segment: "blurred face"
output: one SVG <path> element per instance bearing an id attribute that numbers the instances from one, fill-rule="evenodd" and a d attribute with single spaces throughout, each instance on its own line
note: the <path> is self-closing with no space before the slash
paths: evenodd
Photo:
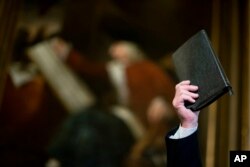
<path id="1" fill-rule="evenodd" d="M 111 57 L 116 60 L 118 61 L 126 64 L 129 63 L 129 54 L 126 46 L 121 44 L 115 44 L 111 46 L 109 52 Z"/>

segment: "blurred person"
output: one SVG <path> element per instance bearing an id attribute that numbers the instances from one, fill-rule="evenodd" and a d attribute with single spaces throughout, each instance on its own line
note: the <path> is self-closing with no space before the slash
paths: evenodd
<path id="1" fill-rule="evenodd" d="M 40 108 L 43 102 L 44 94 L 45 83 L 43 77 L 39 73 L 37 68 L 35 64 L 31 63 L 28 59 L 25 54 L 25 50 L 29 45 L 29 28 L 20 28 L 17 34 L 16 40 L 14 45 L 14 49 L 11 63 L 10 64 L 7 77 L 2 101 L 0 108 L 0 136 L 1 157 L 0 164 L 4 166 L 30 166 L 38 165 L 37 162 L 41 163 L 45 157 L 45 153 L 39 148 L 33 148 L 32 146 L 36 145 L 35 143 L 36 139 L 32 138 L 32 131 L 30 126 L 33 122 L 37 115 L 40 111 Z M 9 158 L 12 157 L 12 160 Z"/>
<path id="2" fill-rule="evenodd" d="M 194 85 L 191 85 L 190 81 L 186 80 L 188 81 L 183 81 L 176 85 L 176 89 L 175 96 L 173 100 L 173 105 L 176 110 L 178 116 L 180 120 L 180 124 L 178 128 L 176 128 L 168 133 L 166 137 L 167 153 L 167 167 L 183 167 L 181 166 L 190 167 L 200 167 L 202 166 L 199 147 L 198 139 L 197 135 L 199 111 L 192 111 L 184 106 L 184 102 L 187 101 L 193 103 L 195 102 L 199 95 L 197 93 L 198 87 Z"/>
<path id="3" fill-rule="evenodd" d="M 169 125 L 165 121 L 170 122 L 175 118 L 172 107 L 170 104 L 174 95 L 174 83 L 171 77 L 163 72 L 160 68 L 149 60 L 145 58 L 144 54 L 140 48 L 135 44 L 127 41 L 117 41 L 112 44 L 109 49 L 109 53 L 112 58 L 112 60 L 106 63 L 99 63 L 91 61 L 85 56 L 74 49 L 68 43 L 58 37 L 57 39 L 52 40 L 51 44 L 54 50 L 62 59 L 66 61 L 69 66 L 83 77 L 97 94 L 102 89 L 104 84 L 112 84 L 115 89 L 118 96 L 118 101 L 119 107 L 115 106 L 115 111 L 113 112 L 126 122 L 135 122 L 137 131 L 133 133 L 136 141 L 130 151 L 130 154 L 127 159 L 128 166 L 149 166 L 160 162 L 148 162 L 144 157 L 155 151 L 149 150 L 155 147 L 160 148 L 164 147 L 164 143 L 160 139 Z M 133 119 L 133 121 L 127 119 L 128 117 Z M 130 127 L 133 129 L 134 124 Z"/>
<path id="4" fill-rule="evenodd" d="M 100 106 L 94 106 L 86 108 L 79 112 L 71 116 L 66 120 L 61 128 L 52 141 L 48 149 L 48 151 L 50 158 L 47 163 L 47 167 L 77 167 L 81 166 L 88 167 L 117 167 L 122 166 L 123 159 L 128 155 L 129 149 L 133 143 L 134 139 L 131 133 L 128 128 L 123 121 L 112 114 L 107 110 Z"/>
<path id="5" fill-rule="evenodd" d="M 38 166 L 36 167 L 43 166 L 47 159 L 47 154 L 44 148 L 47 146 L 51 134 L 64 115 L 63 110 L 59 105 L 48 88 L 45 80 L 34 63 L 30 61 L 25 51 L 30 45 L 34 43 L 34 40 L 40 38 L 42 32 L 39 31 L 32 36 L 29 26 L 23 26 L 18 29 L 15 41 L 13 51 L 12 59 L 9 65 L 3 96 L 0 108 L 0 166 Z"/>
<path id="6" fill-rule="evenodd" d="M 29 46 L 29 32 L 28 28 L 21 28 L 18 32 L 14 46 L 12 60 L 9 66 L 7 78 L 1 108 L 1 121 L 2 125 L 8 126 L 9 130 L 8 133 L 15 129 L 21 128 L 24 124 L 31 120 L 34 115 L 38 110 L 41 104 L 44 91 L 44 81 L 42 77 L 39 73 L 36 65 L 31 62 L 27 57 L 25 53 L 25 49 Z"/>

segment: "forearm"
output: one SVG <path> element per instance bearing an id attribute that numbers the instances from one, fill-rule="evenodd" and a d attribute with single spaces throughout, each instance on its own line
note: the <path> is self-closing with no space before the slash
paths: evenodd
<path id="1" fill-rule="evenodd" d="M 100 63 L 94 62 L 90 60 L 84 55 L 81 54 L 77 51 L 73 49 L 69 52 L 68 58 L 67 56 L 66 62 L 72 69 L 81 75 L 92 78 L 105 79 L 105 81 L 108 77 L 108 76 L 105 63 Z"/>

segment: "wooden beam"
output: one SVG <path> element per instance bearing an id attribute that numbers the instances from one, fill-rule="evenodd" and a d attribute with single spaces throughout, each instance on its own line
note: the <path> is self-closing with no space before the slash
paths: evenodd
<path id="1" fill-rule="evenodd" d="M 242 29 L 244 34 L 242 38 L 243 50 L 242 55 L 243 53 L 243 61 L 242 65 L 243 65 L 242 82 L 242 88 L 243 92 L 242 97 L 242 118 L 241 123 L 242 121 L 241 128 L 241 149 L 244 150 L 249 150 L 250 148 L 250 121 L 249 123 L 250 117 L 250 110 L 249 103 L 250 97 L 249 99 L 250 93 L 249 85 L 250 83 L 250 66 L 249 68 L 250 62 L 250 20 L 249 22 L 250 16 L 250 0 L 245 0 L 246 4 L 243 4 L 244 8 L 245 6 L 243 17 L 244 17 Z"/>
<path id="2" fill-rule="evenodd" d="M 8 65 L 11 57 L 13 44 L 15 36 L 16 29 L 19 13 L 21 2 L 21 0 L 2 0 L 0 3 L 0 70 L 0 104 L 1 106 L 1 101 L 4 88 L 7 71 Z"/>
<path id="3" fill-rule="evenodd" d="M 207 126 L 209 127 L 207 131 L 206 155 L 205 166 L 208 167 L 214 166 L 215 162 L 215 152 L 216 138 L 217 118 L 217 102 L 216 102 L 209 106 L 208 111 L 208 124 Z M 219 36 L 220 30 L 220 0 L 213 0 L 212 8 L 212 12 L 211 35 L 211 41 L 216 53 L 218 53 L 220 46 L 220 40 Z"/>

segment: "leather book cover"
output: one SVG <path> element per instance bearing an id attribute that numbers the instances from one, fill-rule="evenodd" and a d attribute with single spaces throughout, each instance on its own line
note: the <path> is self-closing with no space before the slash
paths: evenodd
<path id="1" fill-rule="evenodd" d="M 228 79 L 223 69 L 217 56 L 216 56 L 209 39 L 205 31 L 206 30 L 201 30 L 189 39 L 173 53 L 172 57 L 175 66 L 175 70 L 178 77 L 180 81 L 186 80 L 190 80 L 192 85 L 197 85 L 199 88 L 198 92 L 199 96 L 195 103 L 185 103 L 185 106 L 193 111 L 201 110 L 203 108 L 207 106 L 219 98 L 226 93 L 232 94 L 232 88 Z"/>

